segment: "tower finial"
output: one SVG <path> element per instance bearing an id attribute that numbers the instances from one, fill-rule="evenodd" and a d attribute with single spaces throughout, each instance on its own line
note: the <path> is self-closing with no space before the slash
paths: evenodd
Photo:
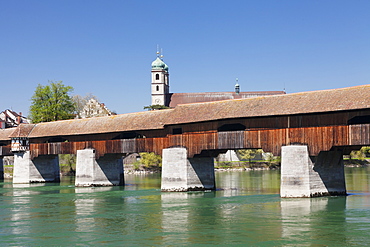
<path id="1" fill-rule="evenodd" d="M 158 58 L 160 56 L 159 47 L 158 43 L 157 45 L 157 52 L 156 53 Z"/>
<path id="2" fill-rule="evenodd" d="M 161 53 L 160 57 L 162 60 L 164 56 L 163 53 L 163 49 L 161 47 L 160 55 Z"/>

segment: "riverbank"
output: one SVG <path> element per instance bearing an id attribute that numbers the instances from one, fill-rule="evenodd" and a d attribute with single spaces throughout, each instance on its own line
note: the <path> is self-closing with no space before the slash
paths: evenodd
<path id="1" fill-rule="evenodd" d="M 365 167 L 370 166 L 370 159 L 359 160 L 353 159 L 346 159 L 348 160 L 344 160 L 344 166 L 347 167 Z"/>
<path id="2" fill-rule="evenodd" d="M 215 172 L 230 171 L 246 171 L 269 170 L 276 170 L 280 169 L 280 164 L 276 163 L 274 164 L 263 162 L 240 163 L 242 162 L 232 163 L 230 162 L 226 164 L 215 163 Z M 124 170 L 124 174 L 152 174 L 161 172 L 161 167 L 157 167 L 145 168 L 146 167 L 135 168 L 134 165 L 129 165 L 125 164 Z M 351 159 L 344 159 L 344 167 L 365 167 L 370 166 L 370 159 L 361 160 Z M 13 165 L 4 165 L 4 178 L 8 179 L 13 177 Z M 75 176 L 75 171 L 70 169 L 69 167 L 61 166 L 60 172 L 62 176 Z"/>

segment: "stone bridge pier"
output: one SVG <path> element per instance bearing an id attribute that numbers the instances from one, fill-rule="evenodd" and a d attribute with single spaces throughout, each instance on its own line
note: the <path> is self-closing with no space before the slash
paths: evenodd
<path id="1" fill-rule="evenodd" d="M 187 158 L 187 149 L 182 147 L 177 147 L 175 148 L 171 148 L 163 149 L 162 162 L 162 170 L 161 191 L 176 191 L 180 192 L 185 191 L 192 191 L 215 190 L 215 183 L 214 162 L 212 157 Z"/>
<path id="2" fill-rule="evenodd" d="M 309 157 L 308 147 L 303 145 L 295 145 L 291 146 L 282 146 L 281 167 L 281 180 L 280 193 L 281 197 L 313 197 L 339 195 L 346 195 L 346 190 L 344 170 L 343 155 L 341 151 L 321 151 L 317 157 Z"/>
<path id="3" fill-rule="evenodd" d="M 3 158 L 5 157 L 1 156 L 0 157 L 0 179 L 1 181 L 4 180 L 4 167 Z"/>
<path id="4" fill-rule="evenodd" d="M 124 183 L 123 165 L 122 154 L 106 154 L 98 159 L 95 158 L 95 149 L 85 149 L 83 150 L 77 150 L 76 173 L 75 186 L 79 187 L 96 186 L 106 186 L 123 185 Z"/>
<path id="5" fill-rule="evenodd" d="M 342 151 L 321 151 L 317 157 L 309 157 L 308 146 L 302 145 L 282 146 L 281 179 L 280 193 L 281 197 L 311 197 L 341 195 L 346 195 L 346 191 L 344 171 L 343 156 Z M 168 148 L 163 150 L 162 165 L 162 172 L 161 191 L 190 191 L 215 190 L 215 178 L 213 157 L 191 158 L 187 158 L 187 148 L 177 147 L 175 148 Z"/>
<path id="6" fill-rule="evenodd" d="M 18 152 L 14 153 L 14 162 L 13 179 L 13 183 L 17 184 L 28 183 L 58 182 L 60 182 L 60 178 L 59 163 L 58 155 L 42 155 L 31 160 L 30 151 L 25 151 L 23 152 Z"/>

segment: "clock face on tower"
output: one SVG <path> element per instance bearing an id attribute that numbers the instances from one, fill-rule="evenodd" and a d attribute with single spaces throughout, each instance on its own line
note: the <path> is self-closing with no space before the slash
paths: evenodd
<path id="1" fill-rule="evenodd" d="M 160 102 L 160 99 L 156 99 L 155 102 L 157 104 L 161 103 Z"/>

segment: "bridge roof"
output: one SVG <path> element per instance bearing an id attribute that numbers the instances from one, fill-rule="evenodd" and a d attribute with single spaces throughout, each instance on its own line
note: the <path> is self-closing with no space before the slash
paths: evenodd
<path id="1" fill-rule="evenodd" d="M 328 112 L 352 110 L 370 108 L 370 85 L 357 86 L 346 88 L 327 90 L 306 92 L 260 97 L 212 102 L 178 105 L 173 111 L 171 115 L 171 124 L 177 124 L 235 118 L 258 117 L 269 116 L 290 115 Z"/>
<path id="2" fill-rule="evenodd" d="M 4 129 L 0 129 L 0 140 L 10 140 L 10 137 L 9 136 L 13 133 L 16 128 L 8 128 Z"/>
<path id="3" fill-rule="evenodd" d="M 141 130 L 162 129 L 167 118 L 171 110 L 163 110 L 159 111 L 151 111 L 117 115 L 105 117 L 99 117 L 80 119 L 67 120 L 43 123 L 36 124 L 36 125 L 29 134 L 28 138 L 33 138 L 45 136 L 77 135 L 92 134 L 107 133 L 128 131 Z"/>
<path id="4" fill-rule="evenodd" d="M 370 85 L 352 87 L 339 89 L 306 92 L 251 98 L 179 105 L 173 109 L 154 111 L 150 111 L 102 117 L 68 120 L 44 123 L 40 123 L 35 125 L 20 125 L 18 129 L 11 134 L 7 132 L 9 136 L 4 132 L 0 132 L 0 139 L 11 137 L 24 136 L 31 138 L 54 136 L 62 136 L 107 133 L 140 130 L 148 130 L 163 129 L 165 125 L 169 125 L 208 121 L 224 119 L 256 117 L 303 114 L 352 110 L 370 108 Z"/>
<path id="5" fill-rule="evenodd" d="M 240 99 L 256 97 L 260 97 L 264 96 L 282 94 L 287 94 L 283 91 L 255 91 L 251 92 L 242 92 L 238 93 L 232 92 L 215 92 L 193 93 L 172 93 L 170 96 L 170 107 L 175 107 L 178 105 L 183 104 L 209 102 L 228 100 L 235 99 Z"/>

